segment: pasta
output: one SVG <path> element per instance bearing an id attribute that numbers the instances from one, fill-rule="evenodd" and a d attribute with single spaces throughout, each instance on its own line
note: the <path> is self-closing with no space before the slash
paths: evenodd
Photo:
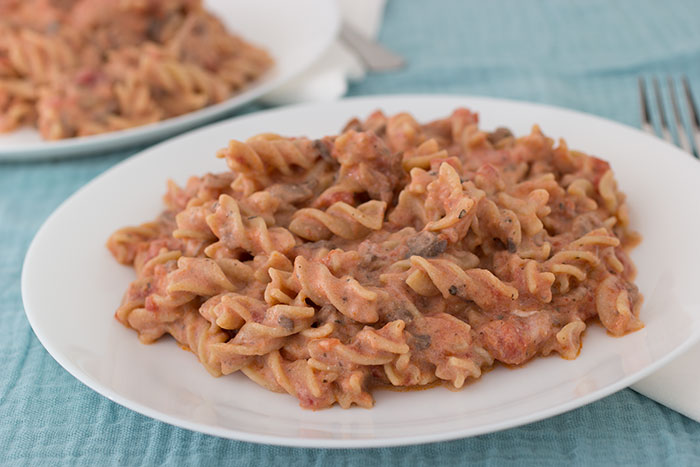
<path id="1" fill-rule="evenodd" d="M 51 140 L 90 135 L 147 124 L 196 110 L 222 101 L 260 77 L 273 64 L 267 53 L 228 32 L 220 22 L 203 8 L 199 0 L 4 0 L 0 4 L 0 132 L 7 132 L 24 125 L 36 126 L 43 138 Z"/>
<path id="2" fill-rule="evenodd" d="M 315 139 L 264 134 L 232 143 L 218 153 L 231 170 L 190 179 L 183 188 L 170 181 L 164 200 L 166 209 L 155 221 L 115 232 L 106 244 L 119 262 L 133 266 L 137 274 L 115 315 L 120 322 L 137 331 L 142 342 L 149 343 L 168 333 L 190 350 L 214 376 L 240 371 L 262 387 L 297 397 L 304 408 L 319 409 L 334 405 L 372 407 L 374 387 L 417 387 L 441 382 L 457 390 L 495 364 L 521 365 L 536 356 L 557 353 L 567 359 L 577 358 L 588 323 L 597 317 L 610 334 L 618 337 L 643 327 L 639 314 L 642 298 L 633 281 L 635 269 L 627 253 L 640 239 L 630 228 L 626 203 L 607 162 L 569 149 L 563 140 L 556 145 L 535 126 L 530 134 L 516 139 L 506 128 L 487 133 L 478 128 L 478 115 L 462 107 L 447 117 L 422 125 L 406 112 L 388 117 L 378 110 L 363 121 L 353 119 L 339 135 Z"/>

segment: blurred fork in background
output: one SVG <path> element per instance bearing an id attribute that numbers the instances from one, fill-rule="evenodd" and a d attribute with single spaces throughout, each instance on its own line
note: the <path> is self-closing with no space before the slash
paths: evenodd
<path id="1" fill-rule="evenodd" d="M 383 46 L 376 41 L 366 36 L 348 23 L 344 22 L 341 27 L 340 36 L 341 41 L 355 52 L 370 71 L 382 72 L 398 70 L 405 66 L 405 59 L 392 51 Z"/>
<path id="2" fill-rule="evenodd" d="M 647 91 L 647 82 L 642 76 L 638 80 L 642 129 L 648 133 L 662 138 L 668 142 L 678 146 L 695 157 L 699 159 L 700 143 L 700 121 L 698 117 L 698 112 L 687 77 L 681 77 L 682 91 L 677 89 L 676 82 L 672 77 L 667 76 L 667 91 L 670 97 L 670 104 L 673 116 L 673 123 L 677 140 L 673 136 L 665 108 L 662 90 L 657 77 L 651 79 L 651 91 Z M 682 95 L 686 106 L 688 125 L 684 124 L 684 115 L 679 105 L 678 95 Z M 660 133 L 655 130 L 653 119 L 655 113 L 658 118 Z M 691 138 L 686 128 L 690 128 Z"/>

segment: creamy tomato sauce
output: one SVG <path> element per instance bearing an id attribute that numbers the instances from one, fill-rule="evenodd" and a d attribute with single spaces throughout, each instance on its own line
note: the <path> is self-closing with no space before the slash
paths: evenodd
<path id="1" fill-rule="evenodd" d="M 569 149 L 563 140 L 555 144 L 535 126 L 529 136 L 515 137 L 508 129 L 480 130 L 476 113 L 460 108 L 447 117 L 421 125 L 407 113 L 387 116 L 377 111 L 363 121 L 353 119 L 340 134 L 319 139 L 262 134 L 243 142 L 233 141 L 219 153 L 231 170 L 192 178 L 183 188 L 171 183 L 165 196 L 166 210 L 154 222 L 117 231 L 107 243 L 118 262 L 133 265 L 137 275 L 115 316 L 148 343 L 168 333 L 193 352 L 214 376 L 240 371 L 265 388 L 295 395 L 303 408 L 318 409 L 334 405 L 372 407 L 372 389 L 390 387 L 412 389 L 444 384 L 455 390 L 477 379 L 497 362 L 514 367 L 537 357 L 556 353 L 567 359 L 577 358 L 587 324 L 596 319 L 615 337 L 643 327 L 638 317 L 642 298 L 633 282 L 635 269 L 626 251 L 640 240 L 629 228 L 628 208 L 607 161 Z"/>

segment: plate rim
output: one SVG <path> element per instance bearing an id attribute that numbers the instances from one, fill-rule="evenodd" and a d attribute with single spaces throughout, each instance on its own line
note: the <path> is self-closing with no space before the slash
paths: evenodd
<path id="1" fill-rule="evenodd" d="M 310 54 L 308 60 L 302 62 L 282 76 L 266 81 L 253 81 L 239 93 L 233 94 L 223 101 L 194 111 L 148 124 L 88 136 L 68 138 L 54 141 L 44 140 L 24 145 L 15 143 L 0 145 L 0 162 L 30 162 L 48 160 L 58 160 L 97 156 L 112 151 L 117 151 L 139 146 L 154 141 L 158 144 L 192 130 L 206 127 L 228 113 L 247 105 L 290 82 L 314 65 L 331 47 L 339 34 L 341 22 L 340 8 L 337 0 L 306 0 L 316 2 L 317 7 L 326 10 L 329 26 L 328 33 L 319 44 L 314 54 Z M 237 116 L 230 114 L 224 121 Z M 276 65 L 261 77 L 276 69 Z M 15 131 L 21 131 L 27 127 L 20 127 Z M 10 133 L 0 133 L 0 137 Z M 150 149 L 151 145 L 143 149 Z"/>
<path id="2" fill-rule="evenodd" d="M 403 436 L 354 439 L 290 437 L 255 433 L 225 428 L 218 428 L 202 423 L 186 420 L 149 407 L 116 393 L 84 372 L 54 347 L 41 328 L 27 303 L 32 301 L 27 288 L 27 266 L 31 261 L 35 245 L 40 242 L 53 219 L 59 216 L 69 203 L 116 170 L 120 170 L 166 145 L 194 136 L 198 132 L 206 132 L 216 127 L 229 125 L 242 120 L 262 118 L 280 113 L 292 113 L 315 107 L 332 106 L 347 102 L 366 103 L 369 107 L 373 101 L 392 101 L 409 100 L 413 102 L 456 99 L 499 104 L 531 106 L 543 111 L 563 112 L 578 118 L 586 118 L 637 133 L 638 137 L 651 139 L 666 146 L 669 152 L 662 157 L 684 158 L 696 165 L 692 157 L 673 145 L 649 135 L 634 127 L 589 113 L 557 106 L 522 100 L 463 94 L 418 94 L 384 94 L 350 97 L 330 102 L 297 104 L 270 109 L 230 118 L 194 129 L 151 146 L 118 163 L 96 176 L 65 199 L 46 219 L 37 231 L 26 252 L 21 271 L 21 292 L 24 311 L 34 334 L 46 350 L 68 373 L 99 394 L 124 407 L 153 419 L 193 431 L 224 438 L 261 444 L 294 447 L 344 449 L 390 447 L 421 444 L 459 439 L 495 432 L 540 421 L 584 406 L 615 393 L 650 375 L 683 354 L 700 341 L 700 327 L 694 326 L 685 342 L 643 369 L 581 397 L 539 411 L 534 414 L 527 414 L 506 420 L 470 428 Z M 691 170 L 700 170 L 700 164 Z"/>

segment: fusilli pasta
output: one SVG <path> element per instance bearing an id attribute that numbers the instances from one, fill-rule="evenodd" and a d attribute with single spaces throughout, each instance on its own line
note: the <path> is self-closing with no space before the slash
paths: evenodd
<path id="1" fill-rule="evenodd" d="M 0 132 L 13 130 L 22 125 L 36 125 L 43 138 L 51 140 L 96 134 L 150 123 L 196 110 L 222 101 L 260 77 L 273 63 L 266 52 L 229 33 L 220 22 L 203 8 L 200 0 L 2 0 L 0 4 Z"/>
<path id="2" fill-rule="evenodd" d="M 183 188 L 169 181 L 164 211 L 155 221 L 115 232 L 106 244 L 119 262 L 133 266 L 137 274 L 115 316 L 148 343 L 168 333 L 193 352 L 213 376 L 240 371 L 265 388 L 297 397 L 304 408 L 373 406 L 372 388 L 386 386 L 414 387 L 442 382 L 456 390 L 498 362 L 514 366 L 555 351 L 568 360 L 577 357 L 587 323 L 594 317 L 615 337 L 642 328 L 639 313 L 642 298 L 632 280 L 636 272 L 626 252 L 640 239 L 629 227 L 629 213 L 607 162 L 555 144 L 535 126 L 529 135 L 517 138 L 504 128 L 489 133 L 479 129 L 477 114 L 458 108 L 451 116 L 422 125 L 407 113 L 390 116 L 375 111 L 366 121 L 352 120 L 341 134 L 314 140 L 263 134 L 243 142 L 233 141 L 219 152 L 231 171 L 191 178 Z"/>

